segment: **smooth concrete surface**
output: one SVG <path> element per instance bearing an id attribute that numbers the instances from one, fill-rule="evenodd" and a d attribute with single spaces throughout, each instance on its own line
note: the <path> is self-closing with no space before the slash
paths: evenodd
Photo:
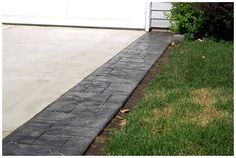
<path id="1" fill-rule="evenodd" d="M 3 137 L 5 137 L 18 127 L 27 121 L 56 99 L 58 98 L 67 91 L 84 78 L 106 62 L 140 36 L 144 33 L 144 31 L 130 30 L 95 29 L 60 27 L 20 26 L 3 25 L 2 30 L 3 28 Z"/>
<path id="2" fill-rule="evenodd" d="M 75 87 L 68 91 L 65 95 L 43 110 L 31 120 L 3 139 L 2 150 L 4 156 L 17 155 L 36 155 L 40 156 L 47 155 L 65 155 L 69 156 L 76 155 L 84 155 L 87 150 L 96 137 L 112 119 L 124 104 L 152 66 L 166 49 L 172 41 L 172 33 L 151 32 L 145 34 L 137 39 L 136 41 L 124 49 L 116 56 L 99 68 L 88 77 L 78 83 Z"/>

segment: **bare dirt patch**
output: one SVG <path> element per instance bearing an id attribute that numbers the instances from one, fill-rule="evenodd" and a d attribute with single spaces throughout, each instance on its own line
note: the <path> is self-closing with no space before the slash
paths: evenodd
<path id="1" fill-rule="evenodd" d="M 97 136 L 95 141 L 102 143 L 104 143 L 107 139 L 107 137 L 99 136 Z"/>

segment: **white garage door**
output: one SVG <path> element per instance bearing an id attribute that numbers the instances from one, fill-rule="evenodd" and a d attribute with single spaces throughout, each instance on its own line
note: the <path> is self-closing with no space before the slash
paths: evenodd
<path id="1" fill-rule="evenodd" d="M 8 23 L 39 24 L 54 25 L 83 26 L 100 27 L 133 28 L 145 28 L 145 0 L 134 1 L 132 0 L 74 0 L 3 0 L 3 23 Z"/>

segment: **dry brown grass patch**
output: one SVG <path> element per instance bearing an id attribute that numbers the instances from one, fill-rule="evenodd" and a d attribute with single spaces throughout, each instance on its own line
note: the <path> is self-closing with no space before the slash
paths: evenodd
<path id="1" fill-rule="evenodd" d="M 161 117 L 159 116 L 164 117 L 168 117 L 173 113 L 173 109 L 170 107 L 166 107 L 162 108 L 161 109 L 159 108 L 154 108 L 152 111 L 153 116 L 156 117 Z"/>
<path id="2" fill-rule="evenodd" d="M 216 118 L 221 116 L 223 115 L 223 111 L 217 110 L 215 108 L 211 107 L 205 107 L 203 110 L 196 114 L 196 116 L 194 117 L 189 118 L 191 122 L 192 121 L 195 122 L 200 125 L 204 127 L 205 127 Z"/>
<path id="3" fill-rule="evenodd" d="M 200 155 L 202 151 L 202 150 L 201 146 L 196 144 L 197 143 L 189 142 L 187 146 L 186 145 L 187 151 L 191 151 L 192 152 L 188 154 L 190 155 Z"/>
<path id="4" fill-rule="evenodd" d="M 206 88 L 202 88 L 200 89 L 194 90 L 191 92 L 192 98 L 194 102 L 205 106 L 209 106 L 215 103 L 216 102 L 214 97 L 211 95 L 210 91 Z"/>
<path id="5" fill-rule="evenodd" d="M 166 108 L 153 108 L 151 111 L 151 115 L 142 117 L 141 119 L 140 117 L 140 121 L 145 124 L 149 124 L 150 122 L 152 125 L 153 121 L 154 121 L 161 117 L 170 117 L 173 112 L 173 109 L 169 107 L 164 107 Z"/>
<path id="6" fill-rule="evenodd" d="M 215 104 L 216 100 L 213 96 L 211 92 L 206 88 L 200 88 L 202 89 L 193 90 L 191 93 L 192 98 L 194 103 L 200 104 L 202 106 L 202 110 L 194 114 L 189 114 L 187 118 L 188 119 L 193 122 L 195 122 L 198 124 L 199 124 L 204 127 L 206 126 L 216 118 L 218 117 L 222 117 L 227 116 L 226 112 L 225 112 L 221 110 L 217 110 L 214 106 L 214 102 Z"/>
<path id="7" fill-rule="evenodd" d="M 153 128 L 151 131 L 153 135 L 157 135 L 163 133 L 164 133 L 165 129 L 163 128 Z"/>

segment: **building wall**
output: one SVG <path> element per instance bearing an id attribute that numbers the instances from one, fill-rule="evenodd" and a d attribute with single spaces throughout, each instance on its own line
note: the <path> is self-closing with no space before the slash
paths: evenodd
<path id="1" fill-rule="evenodd" d="M 170 2 L 152 2 L 151 5 L 151 27 L 154 28 L 169 28 L 170 24 L 168 20 L 167 19 L 165 14 L 169 12 L 172 6 Z"/>

